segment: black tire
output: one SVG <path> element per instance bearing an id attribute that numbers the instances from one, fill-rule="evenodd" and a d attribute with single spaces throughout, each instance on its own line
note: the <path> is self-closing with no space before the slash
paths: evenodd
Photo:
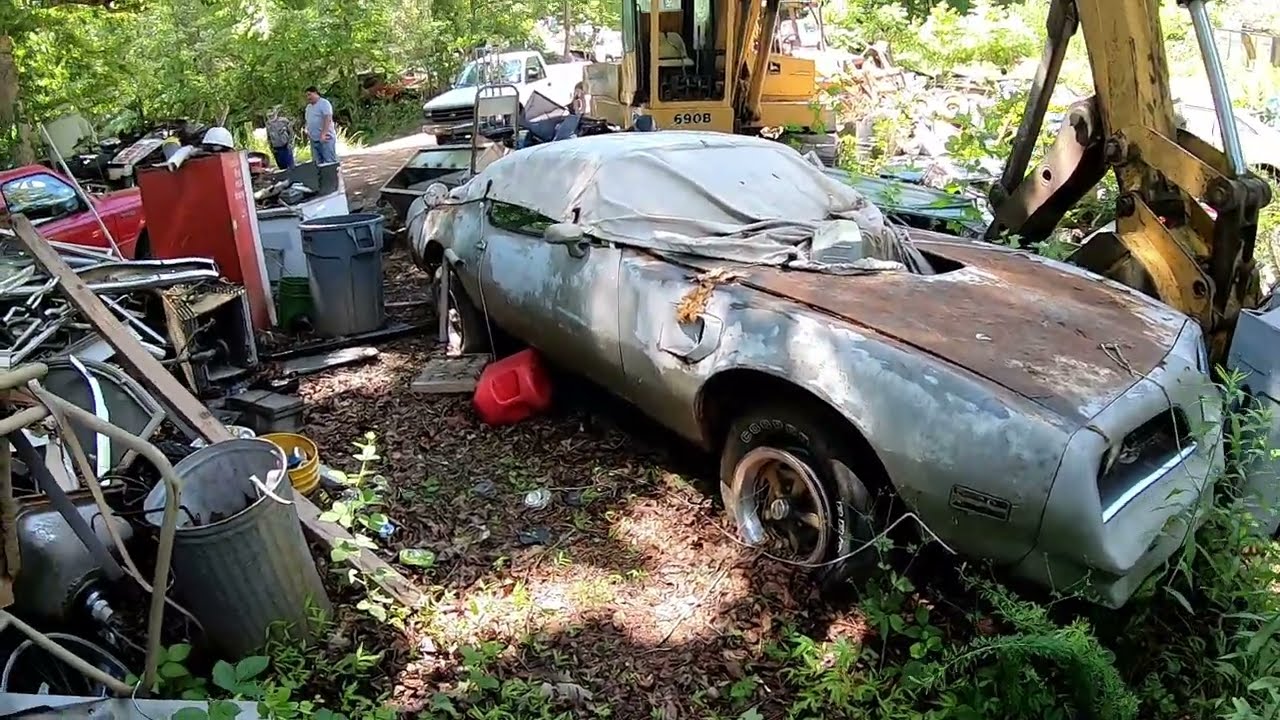
<path id="1" fill-rule="evenodd" d="M 143 229 L 135 242 L 134 251 L 134 259 L 141 260 L 151 259 L 151 249 L 149 235 L 147 230 Z"/>
<path id="2" fill-rule="evenodd" d="M 825 555 L 814 573 L 826 591 L 834 590 L 848 582 L 859 584 L 874 575 L 879 562 L 879 552 L 875 545 L 862 548 L 876 536 L 881 523 L 876 521 L 875 504 L 883 488 L 871 476 L 878 474 L 880 469 L 867 468 L 854 449 L 858 444 L 850 441 L 843 421 L 833 422 L 835 414 L 804 405 L 774 403 L 761 406 L 741 414 L 729 425 L 720 460 L 721 494 L 731 519 L 737 523 L 737 490 L 734 486 L 735 471 L 745 456 L 758 448 L 772 448 L 789 453 L 809 466 L 825 493 L 825 506 L 829 511 L 829 532 Z M 859 477 L 859 470 L 871 483 Z"/>
<path id="3" fill-rule="evenodd" d="M 450 338 L 450 351 L 464 354 L 492 352 L 489 329 L 482 312 L 472 301 L 455 276 L 449 284 Z"/>

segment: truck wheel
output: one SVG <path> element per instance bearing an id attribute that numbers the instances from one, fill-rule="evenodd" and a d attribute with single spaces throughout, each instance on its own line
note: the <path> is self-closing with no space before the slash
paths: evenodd
<path id="1" fill-rule="evenodd" d="M 858 582 L 868 579 L 879 563 L 876 546 L 863 547 L 876 536 L 872 489 L 858 476 L 859 460 L 847 439 L 836 435 L 842 424 L 830 422 L 829 413 L 780 403 L 763 406 L 740 415 L 729 427 L 720 459 L 721 497 L 742 541 L 786 562 L 812 569 L 825 590 L 833 590 L 847 580 Z"/>

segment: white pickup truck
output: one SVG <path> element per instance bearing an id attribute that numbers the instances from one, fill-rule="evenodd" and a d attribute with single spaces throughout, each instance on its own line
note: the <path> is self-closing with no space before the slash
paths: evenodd
<path id="1" fill-rule="evenodd" d="M 492 55 L 467 63 L 461 70 L 454 81 L 451 89 L 433 98 L 424 104 L 424 132 L 435 136 L 439 145 L 466 139 L 472 131 L 475 95 L 479 86 L 486 84 L 503 83 L 516 86 L 523 104 L 534 91 L 566 107 L 572 101 L 575 88 L 582 81 L 585 62 L 545 63 L 540 53 L 533 51 L 515 51 Z"/>

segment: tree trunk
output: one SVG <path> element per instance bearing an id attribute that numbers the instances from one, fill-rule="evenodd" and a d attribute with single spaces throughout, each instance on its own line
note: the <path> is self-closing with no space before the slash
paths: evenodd
<path id="1" fill-rule="evenodd" d="M 19 101 L 19 79 L 13 53 L 13 39 L 7 35 L 0 35 L 0 137 L 11 134 L 18 139 L 13 159 L 20 165 L 33 163 L 35 158 L 31 128 L 21 119 Z"/>
<path id="2" fill-rule="evenodd" d="M 563 60 L 567 62 L 572 60 L 570 49 L 571 29 L 571 9 L 570 0 L 565 0 L 564 5 L 564 20 L 565 30 L 563 54 Z"/>

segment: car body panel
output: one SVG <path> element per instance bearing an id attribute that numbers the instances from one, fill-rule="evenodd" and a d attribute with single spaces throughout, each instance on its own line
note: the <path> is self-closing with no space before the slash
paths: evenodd
<path id="1" fill-rule="evenodd" d="M 42 233 L 51 240 L 90 247 L 106 249 L 110 247 L 102 228 L 104 223 L 112 234 L 118 247 L 126 258 L 134 257 L 139 237 L 145 227 L 145 218 L 139 189 L 131 188 L 101 195 L 89 196 L 97 215 L 103 220 L 101 225 L 92 211 L 81 203 L 79 210 L 59 217 L 35 221 Z M 0 172 L 0 189 L 14 181 L 41 175 L 51 176 L 69 187 L 73 184 L 61 173 L 40 165 L 31 165 Z M 8 204 L 0 191 L 0 214 L 7 212 Z"/>
<path id="2" fill-rule="evenodd" d="M 930 276 L 890 273 L 864 277 L 836 277 L 766 268 L 738 268 L 744 283 L 831 313 L 852 324 L 869 328 L 927 353 L 938 356 L 1046 406 L 1070 423 L 1079 423 L 1097 413 L 1118 394 L 1134 384 L 1137 376 L 1151 370 L 1168 352 L 1186 320 L 1184 316 L 1132 292 L 1057 270 L 1055 263 L 1021 253 L 994 252 L 991 247 L 950 242 L 917 242 L 917 247 L 965 265 L 959 269 Z M 707 261 L 698 262 L 705 270 L 713 265 Z"/>
<path id="3" fill-rule="evenodd" d="M 1221 406 L 1209 383 L 1200 330 L 1188 318 L 1161 304 L 1085 271 L 1005 247 L 912 230 L 917 247 L 935 262 L 938 275 L 891 272 L 844 276 L 692 258 L 596 242 L 581 247 L 489 225 L 489 199 L 440 205 L 429 212 L 415 244 L 438 243 L 470 296 L 501 326 L 557 362 L 596 381 L 680 435 L 709 449 L 721 445 L 711 413 L 724 386 L 749 399 L 751 385 L 720 385 L 724 377 L 775 378 L 833 408 L 865 439 L 901 497 L 927 530 L 959 554 L 992 560 L 1044 585 L 1067 579 L 1099 602 L 1118 606 L 1182 541 L 1168 535 L 1188 526 L 1221 462 Z M 1156 447 L 1175 462 L 1107 499 L 1102 484 L 1139 429 L 1171 413 L 1175 407 L 1205 433 L 1192 449 Z M 738 274 L 714 287 L 694 321 L 679 323 L 676 309 L 710 268 Z M 442 256 L 415 247 L 414 257 Z"/>

